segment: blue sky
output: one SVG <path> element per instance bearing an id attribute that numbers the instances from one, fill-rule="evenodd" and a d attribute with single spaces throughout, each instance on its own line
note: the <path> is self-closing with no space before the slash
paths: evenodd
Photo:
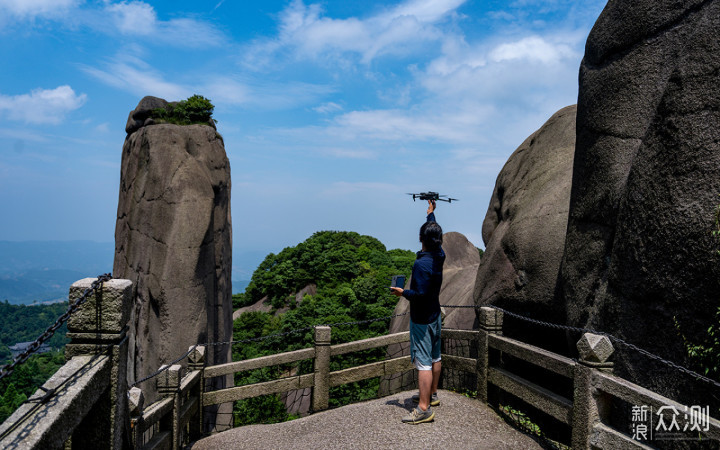
<path id="1" fill-rule="evenodd" d="M 164 1 L 0 0 L 0 159 L 0 240 L 114 240 L 121 152 L 128 113 L 145 94 L 176 101 L 197 93 L 211 99 L 232 168 L 232 208 L 236 279 L 248 277 L 257 256 L 297 244 L 319 230 L 349 230 L 378 237 L 388 248 L 417 249 L 417 230 L 424 218 L 424 204 L 414 202 L 403 193 L 433 190 L 459 198 L 460 202 L 438 206 L 437 217 L 445 231 L 459 231 L 482 248 L 481 227 L 497 175 L 510 154 L 559 108 L 576 102 L 578 70 L 588 33 L 607 1 L 527 0 L 287 1 L 264 0 Z"/>

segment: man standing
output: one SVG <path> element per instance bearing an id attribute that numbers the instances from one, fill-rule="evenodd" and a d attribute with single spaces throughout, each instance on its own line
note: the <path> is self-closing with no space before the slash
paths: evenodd
<path id="1" fill-rule="evenodd" d="M 441 320 L 439 294 L 442 283 L 442 273 L 445 256 L 442 246 L 442 229 L 435 219 L 434 211 L 437 203 L 433 200 L 428 200 L 427 222 L 421 226 L 419 238 L 422 245 L 413 267 L 410 289 L 391 288 L 394 295 L 404 297 L 410 301 L 410 343 L 411 359 L 418 371 L 419 396 L 412 397 L 418 402 L 418 407 L 413 409 L 410 414 L 401 420 L 406 423 L 415 424 L 433 421 L 435 414 L 430 407 L 439 405 L 437 392 L 441 369 L 440 346 Z"/>

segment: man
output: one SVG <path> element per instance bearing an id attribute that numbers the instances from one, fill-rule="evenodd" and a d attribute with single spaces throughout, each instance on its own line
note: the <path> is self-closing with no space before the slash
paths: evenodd
<path id="1" fill-rule="evenodd" d="M 410 341 L 411 359 L 418 371 L 419 396 L 414 397 L 418 402 L 418 406 L 411 411 L 410 415 L 403 418 L 403 423 L 416 424 L 433 421 L 435 414 L 430 407 L 439 405 L 437 392 L 441 369 L 440 346 L 441 320 L 439 294 L 442 283 L 442 273 L 445 256 L 442 246 L 442 229 L 435 219 L 434 211 L 437 203 L 433 200 L 428 200 L 427 221 L 420 229 L 420 240 L 422 247 L 413 266 L 410 289 L 391 288 L 394 295 L 404 297 L 410 301 Z"/>

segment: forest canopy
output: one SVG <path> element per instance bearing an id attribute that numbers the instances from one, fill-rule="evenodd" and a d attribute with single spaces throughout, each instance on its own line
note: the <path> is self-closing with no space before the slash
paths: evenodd
<path id="1" fill-rule="evenodd" d="M 322 231 L 314 234 L 305 241 L 293 247 L 287 247 L 277 254 L 269 254 L 254 273 L 245 293 L 233 296 L 234 307 L 247 306 L 263 300 L 273 306 L 271 313 L 256 311 L 243 313 L 235 320 L 233 338 L 237 342 L 280 333 L 287 333 L 320 324 L 345 324 L 332 328 L 332 343 L 346 342 L 387 334 L 390 316 L 399 300 L 389 292 L 390 277 L 394 275 L 410 276 L 416 254 L 407 250 L 388 250 L 378 239 L 353 232 Z M 312 346 L 313 338 L 312 330 L 306 330 L 297 334 L 241 343 L 233 347 L 233 360 L 237 361 Z M 235 402 L 234 411 L 236 426 L 260 422 L 271 423 L 294 418 L 286 410 L 285 405 L 278 396 L 267 396 Z M 379 385 L 378 378 L 332 388 L 330 395 L 330 407 L 376 397 Z M 338 370 L 360 358 L 366 363 L 383 359 L 386 351 L 382 347 L 359 355 L 333 358 L 330 370 Z M 262 369 L 235 376 L 236 385 L 270 380 L 281 376 L 281 370 Z M 307 295 L 297 304 L 295 294 L 312 283 L 318 287 L 316 295 Z M 313 369 L 306 361 L 293 368 L 281 369 L 307 373 Z"/>

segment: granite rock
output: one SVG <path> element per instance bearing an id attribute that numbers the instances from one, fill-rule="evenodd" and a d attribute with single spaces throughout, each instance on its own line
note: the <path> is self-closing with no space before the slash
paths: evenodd
<path id="1" fill-rule="evenodd" d="M 203 125 L 182 126 L 167 124 L 148 126 L 128 134 L 123 147 L 119 201 L 115 235 L 116 243 L 113 276 L 133 281 L 135 302 L 130 323 L 130 358 L 128 375 L 130 383 L 154 372 L 161 366 L 184 354 L 191 345 L 232 340 L 230 177 L 230 168 L 222 139 L 213 128 Z M 230 346 L 214 346 L 205 358 L 209 365 L 227 362 L 230 358 Z M 160 105 L 165 100 L 145 97 L 131 116 L 142 117 L 136 113 Z M 155 401 L 150 391 L 145 397 L 148 402 Z"/>

